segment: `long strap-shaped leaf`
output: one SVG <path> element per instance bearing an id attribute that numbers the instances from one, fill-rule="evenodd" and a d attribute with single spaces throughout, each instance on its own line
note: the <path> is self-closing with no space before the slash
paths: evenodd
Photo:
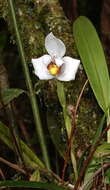
<path id="1" fill-rule="evenodd" d="M 59 190 L 66 190 L 66 189 L 55 184 L 50 183 L 52 184 L 46 183 L 35 182 L 23 181 L 12 181 L 8 180 L 10 181 L 6 180 L 8 181 L 0 181 L 0 187 L 14 187 L 29 188 L 37 188 L 44 189 Z"/>
<path id="2" fill-rule="evenodd" d="M 38 157 L 24 142 L 20 139 L 19 140 L 20 144 L 21 148 L 20 146 L 22 154 L 22 155 L 26 165 L 30 166 L 31 167 L 35 167 L 37 166 L 43 168 L 45 167 L 41 160 Z M 9 127 L 4 126 L 6 125 L 4 124 L 0 121 L 0 140 L 2 140 L 10 149 L 14 150 L 14 145 L 12 141 L 10 132 L 8 128 Z"/>
<path id="3" fill-rule="evenodd" d="M 94 93 L 97 100 L 100 106 L 106 114 L 110 104 L 110 83 L 108 71 L 106 62 L 103 50 L 99 38 L 95 29 L 91 22 L 86 17 L 82 16 L 80 16 L 75 22 L 73 26 L 74 35 L 77 47 L 85 70 L 88 77 L 89 81 Z"/>

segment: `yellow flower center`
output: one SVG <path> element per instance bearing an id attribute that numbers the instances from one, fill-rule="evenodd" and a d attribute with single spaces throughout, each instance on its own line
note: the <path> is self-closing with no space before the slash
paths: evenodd
<path id="1" fill-rule="evenodd" d="M 48 68 L 50 74 L 53 75 L 57 75 L 60 71 L 60 67 L 59 67 L 53 62 L 52 62 L 48 65 L 47 69 Z"/>

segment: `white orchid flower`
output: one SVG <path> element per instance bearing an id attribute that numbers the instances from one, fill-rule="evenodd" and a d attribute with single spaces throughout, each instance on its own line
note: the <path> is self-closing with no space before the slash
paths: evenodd
<path id="1" fill-rule="evenodd" d="M 48 34 L 45 39 L 45 47 L 49 55 L 44 55 L 41 57 L 36 59 L 32 59 L 32 63 L 34 68 L 35 74 L 36 75 L 42 80 L 46 80 L 50 79 L 55 78 L 61 81 L 67 81 L 74 80 L 75 78 L 76 73 L 78 69 L 79 63 L 80 65 L 80 60 L 74 59 L 68 56 L 63 57 L 66 51 L 66 48 L 63 42 L 59 39 L 54 36 L 52 32 Z"/>

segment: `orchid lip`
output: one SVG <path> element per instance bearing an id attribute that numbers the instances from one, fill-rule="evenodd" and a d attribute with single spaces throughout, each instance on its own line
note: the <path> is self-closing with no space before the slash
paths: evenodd
<path id="1" fill-rule="evenodd" d="M 54 62 L 50 62 L 48 66 L 47 67 L 48 70 L 51 75 L 55 76 L 59 74 L 61 70 L 61 67 L 58 67 L 56 63 Z"/>

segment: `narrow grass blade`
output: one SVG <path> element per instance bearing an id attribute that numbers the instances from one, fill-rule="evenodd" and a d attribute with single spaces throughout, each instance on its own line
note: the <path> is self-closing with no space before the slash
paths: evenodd
<path id="1" fill-rule="evenodd" d="M 42 153 L 46 167 L 49 169 L 50 169 L 50 162 L 47 149 L 45 138 L 42 126 L 41 118 L 40 116 L 39 107 L 37 102 L 37 98 L 34 91 L 31 78 L 30 75 L 27 63 L 25 57 L 25 55 L 22 43 L 21 37 L 19 31 L 16 17 L 16 13 L 14 5 L 14 1 L 12 0 L 8 0 L 7 3 L 8 1 L 9 8 L 12 18 L 11 22 L 12 22 L 16 36 L 17 42 L 18 47 L 20 56 L 25 78 L 27 87 L 29 94 L 30 101 L 33 113 L 35 125 L 37 134 L 38 134 L 39 141 L 41 148 Z"/>
<path id="2" fill-rule="evenodd" d="M 43 163 L 42 162 L 32 150 L 20 139 L 20 144 L 22 155 L 24 159 L 26 165 L 32 167 L 38 167 L 36 166 L 43 168 L 45 167 Z M 2 140 L 8 147 L 14 151 L 14 145 L 12 141 L 11 135 L 9 130 L 8 127 L 6 127 L 0 120 L 0 140 Z"/>

